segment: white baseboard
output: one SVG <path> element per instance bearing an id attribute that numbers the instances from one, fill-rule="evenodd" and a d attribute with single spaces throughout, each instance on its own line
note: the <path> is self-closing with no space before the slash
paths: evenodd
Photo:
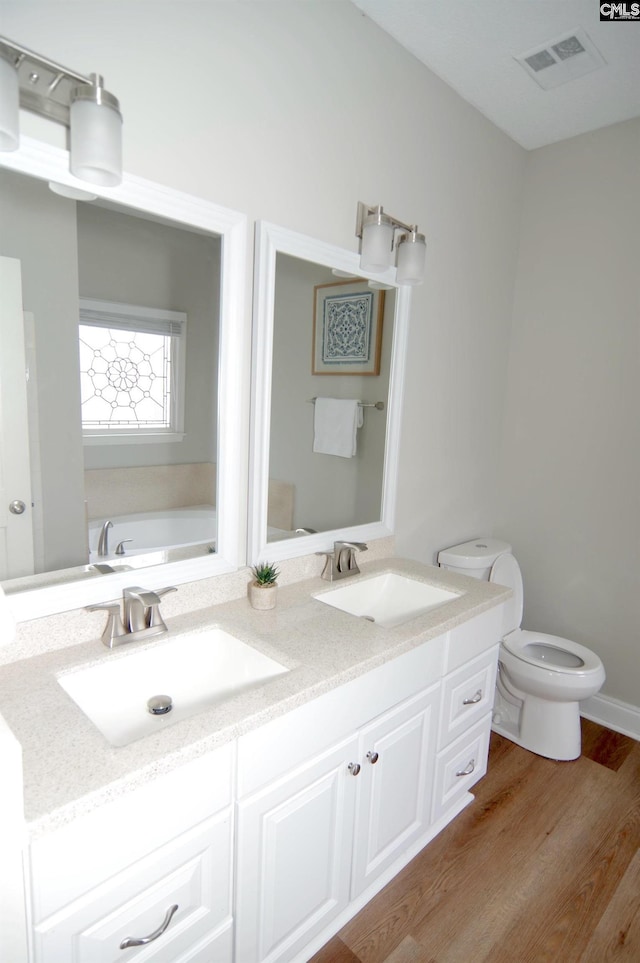
<path id="1" fill-rule="evenodd" d="M 599 694 L 580 703 L 580 713 L 585 718 L 640 741 L 640 707 L 628 704 L 608 696 Z"/>

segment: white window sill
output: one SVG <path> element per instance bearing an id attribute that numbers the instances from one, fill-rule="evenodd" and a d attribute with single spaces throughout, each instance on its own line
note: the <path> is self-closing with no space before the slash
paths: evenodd
<path id="1" fill-rule="evenodd" d="M 102 434 L 83 434 L 83 446 L 140 444 L 158 444 L 180 442 L 185 438 L 185 432 L 159 432 L 153 433 L 135 432 L 118 432 L 114 431 Z"/>

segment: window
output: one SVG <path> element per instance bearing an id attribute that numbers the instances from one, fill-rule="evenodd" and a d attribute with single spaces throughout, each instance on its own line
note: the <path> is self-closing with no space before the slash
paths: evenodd
<path id="1" fill-rule="evenodd" d="M 185 339 L 187 318 L 183 313 L 90 299 L 80 298 L 79 340 L 82 426 L 85 443 L 121 443 L 182 440 L 183 435 Z"/>

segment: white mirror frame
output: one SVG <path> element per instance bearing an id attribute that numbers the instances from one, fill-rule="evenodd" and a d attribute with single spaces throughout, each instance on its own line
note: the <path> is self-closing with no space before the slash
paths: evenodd
<path id="1" fill-rule="evenodd" d="M 20 150 L 9 153 L 0 153 L 0 167 L 40 179 L 90 191 L 105 200 L 220 236 L 222 253 L 218 374 L 217 463 L 217 504 L 224 506 L 217 514 L 217 552 L 202 557 L 88 579 L 69 581 L 9 594 L 6 598 L 17 621 L 24 621 L 117 598 L 132 581 L 151 589 L 193 581 L 234 571 L 245 562 L 243 538 L 245 506 L 241 481 L 245 454 L 243 450 L 244 427 L 242 423 L 245 350 L 249 337 L 244 309 L 247 232 L 247 216 L 204 200 L 125 173 L 121 186 L 109 189 L 85 184 L 68 173 L 68 152 L 28 138 L 22 138 Z"/>
<path id="2" fill-rule="evenodd" d="M 410 287 L 396 285 L 396 268 L 390 268 L 383 274 L 372 275 L 361 271 L 358 254 L 263 221 L 256 222 L 254 282 L 254 303 L 250 465 L 248 562 L 253 564 L 266 559 L 277 561 L 332 549 L 334 541 L 342 539 L 365 541 L 392 535 L 394 530 L 404 375 L 411 295 Z M 287 255 L 393 285 L 397 289 L 387 413 L 381 511 L 381 519 L 371 523 L 330 530 L 311 535 L 267 542 L 271 393 L 276 264 L 277 253 Z"/>

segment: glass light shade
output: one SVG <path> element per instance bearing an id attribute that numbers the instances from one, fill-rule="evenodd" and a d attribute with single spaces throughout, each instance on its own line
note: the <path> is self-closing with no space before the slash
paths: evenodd
<path id="1" fill-rule="evenodd" d="M 17 71 L 11 62 L 0 55 L 0 151 L 12 151 L 17 149 L 19 145 L 19 83 Z"/>
<path id="2" fill-rule="evenodd" d="M 73 175 L 88 182 L 109 187 L 118 185 L 122 179 L 122 120 L 117 100 L 100 87 L 87 84 L 75 89 L 70 109 L 70 170 Z"/>
<path id="3" fill-rule="evenodd" d="M 362 236 L 360 266 L 362 271 L 373 272 L 380 272 L 385 270 L 390 266 L 391 262 L 394 229 L 391 221 L 385 214 L 374 214 L 365 219 L 362 230 Z"/>
<path id="4" fill-rule="evenodd" d="M 424 236 L 415 232 L 400 235 L 397 246 L 397 270 L 396 279 L 398 284 L 409 285 L 415 285 L 423 283 L 426 252 L 426 244 Z"/>
<path id="5" fill-rule="evenodd" d="M 75 200 L 90 201 L 96 200 L 98 195 L 84 190 L 54 181 L 49 181 L 48 185 L 51 191 L 61 196 Z"/>

